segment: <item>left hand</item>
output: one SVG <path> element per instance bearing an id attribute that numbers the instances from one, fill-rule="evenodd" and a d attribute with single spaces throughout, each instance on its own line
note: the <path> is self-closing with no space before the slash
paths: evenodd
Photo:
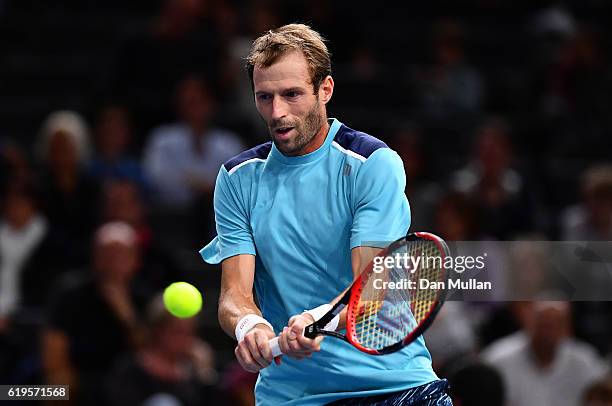
<path id="1" fill-rule="evenodd" d="M 308 338 L 304 336 L 304 329 L 315 321 L 310 314 L 304 313 L 298 315 L 292 316 L 289 320 L 288 326 L 284 328 L 279 337 L 279 344 L 281 349 L 284 354 L 294 359 L 301 360 L 312 355 L 312 352 L 316 352 L 320 351 L 320 344 L 324 337 L 320 336 L 313 339 Z"/>

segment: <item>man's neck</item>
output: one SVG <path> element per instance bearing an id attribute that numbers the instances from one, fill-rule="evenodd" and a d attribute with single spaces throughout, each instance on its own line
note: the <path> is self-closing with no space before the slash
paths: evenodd
<path id="1" fill-rule="evenodd" d="M 557 348 L 553 348 L 542 350 L 536 350 L 535 348 L 531 348 L 531 355 L 534 362 L 537 367 L 541 370 L 548 370 L 554 363 L 556 356 L 557 352 Z"/>
<path id="2" fill-rule="evenodd" d="M 188 124 L 189 128 L 191 132 L 192 140 L 193 147 L 198 151 L 202 149 L 202 146 L 207 133 L 207 129 L 206 125 L 202 124 L 194 125 L 196 124 Z"/>

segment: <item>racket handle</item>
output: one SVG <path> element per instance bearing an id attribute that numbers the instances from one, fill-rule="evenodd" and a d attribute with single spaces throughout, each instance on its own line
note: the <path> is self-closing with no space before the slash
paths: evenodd
<path id="1" fill-rule="evenodd" d="M 270 347 L 272 352 L 273 357 L 276 357 L 283 354 L 280 348 L 279 343 L 279 337 L 273 337 L 269 342 Z"/>

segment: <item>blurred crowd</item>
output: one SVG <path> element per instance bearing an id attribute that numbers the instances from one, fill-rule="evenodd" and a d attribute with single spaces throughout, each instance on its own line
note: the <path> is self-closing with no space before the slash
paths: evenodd
<path id="1" fill-rule="evenodd" d="M 349 126 L 381 138 L 400 154 L 405 164 L 413 230 L 432 230 L 450 241 L 520 240 L 612 241 L 612 122 L 608 111 L 612 101 L 612 72 L 608 50 L 612 34 L 603 17 L 611 8 L 603 2 L 508 2 L 492 0 L 471 1 L 460 11 L 449 2 L 443 14 L 426 6 L 385 11 L 350 2 L 247 0 L 170 0 L 122 2 L 62 1 L 50 3 L 0 0 L 0 52 L 6 62 L 0 72 L 0 384 L 70 384 L 73 404 L 154 405 L 253 404 L 252 390 L 256 377 L 233 363 L 232 343 L 219 329 L 215 313 L 218 269 L 204 265 L 196 251 L 215 234 L 212 195 L 220 164 L 242 150 L 267 140 L 267 132 L 257 115 L 243 60 L 255 35 L 293 20 L 309 23 L 329 40 L 336 88 L 328 113 Z M 448 302 L 427 337 L 437 372 L 450 380 L 456 405 L 612 405 L 612 381 L 608 374 L 612 349 L 612 302 L 567 302 L 551 301 L 476 304 Z M 185 321 L 170 317 L 159 300 L 162 289 L 175 280 L 192 281 L 205 292 L 205 312 Z M 519 260 L 531 254 L 520 250 Z"/>

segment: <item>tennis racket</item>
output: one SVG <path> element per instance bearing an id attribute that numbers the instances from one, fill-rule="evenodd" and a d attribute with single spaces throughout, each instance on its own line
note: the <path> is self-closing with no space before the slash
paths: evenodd
<path id="1" fill-rule="evenodd" d="M 324 335 L 338 338 L 348 342 L 358 349 L 368 354 L 377 355 L 389 354 L 399 350 L 414 341 L 430 326 L 444 302 L 449 269 L 445 268 L 445 259 L 451 254 L 447 245 L 439 236 L 424 232 L 415 232 L 395 241 L 376 256 L 383 257 L 400 258 L 400 261 L 390 261 L 381 265 L 381 260 L 373 259 L 333 308 L 320 319 L 305 328 L 304 335 L 309 338 Z M 347 306 L 346 325 L 346 334 L 327 330 L 323 328 Z M 269 341 L 274 357 L 282 355 L 277 336 Z"/>

